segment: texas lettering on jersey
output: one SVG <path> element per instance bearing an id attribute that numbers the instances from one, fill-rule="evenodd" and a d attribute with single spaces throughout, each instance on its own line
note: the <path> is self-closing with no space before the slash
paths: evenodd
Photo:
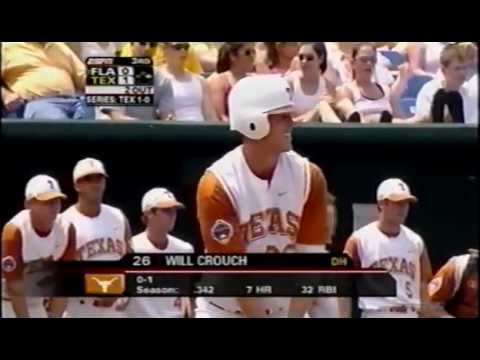
<path id="1" fill-rule="evenodd" d="M 85 260 L 91 258 L 97 255 L 108 254 L 115 253 L 121 256 L 125 254 L 124 242 L 118 239 L 113 239 L 109 237 L 107 238 L 97 238 L 90 241 L 85 244 L 78 249 L 78 253 L 80 254 L 80 259 Z"/>
<path id="2" fill-rule="evenodd" d="M 387 257 L 376 261 L 370 266 L 373 268 L 382 268 L 391 272 L 396 273 L 402 273 L 407 275 L 413 280 L 415 280 L 416 268 L 415 264 L 406 260 L 407 259 L 396 257 Z"/>
<path id="3" fill-rule="evenodd" d="M 248 222 L 240 225 L 241 238 L 246 242 L 258 240 L 270 235 L 288 236 L 291 241 L 295 241 L 299 230 L 300 216 L 299 216 L 291 211 L 287 211 L 286 213 L 279 208 L 270 208 L 263 211 L 252 214 Z"/>

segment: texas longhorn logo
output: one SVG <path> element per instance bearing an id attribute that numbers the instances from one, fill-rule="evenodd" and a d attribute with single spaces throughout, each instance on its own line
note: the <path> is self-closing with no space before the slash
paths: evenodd
<path id="1" fill-rule="evenodd" d="M 124 293 L 125 289 L 125 275 L 121 274 L 85 274 L 85 290 L 86 294 L 98 294 L 119 295 Z"/>

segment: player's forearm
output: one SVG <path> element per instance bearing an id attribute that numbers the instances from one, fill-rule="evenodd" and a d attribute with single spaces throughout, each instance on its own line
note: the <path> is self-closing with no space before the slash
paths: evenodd
<path id="1" fill-rule="evenodd" d="M 266 307 L 262 305 L 264 300 L 260 298 L 237 298 L 237 301 L 243 313 L 247 317 L 266 317 Z"/>
<path id="2" fill-rule="evenodd" d="M 348 297 L 340 297 L 338 298 L 339 306 L 339 314 L 341 318 L 350 318 L 352 315 L 352 298 Z"/>
<path id="3" fill-rule="evenodd" d="M 11 300 L 12 307 L 17 317 L 29 317 L 29 314 L 25 296 L 24 297 L 23 281 L 19 280 L 15 281 L 7 281 L 7 292 Z"/>
<path id="4" fill-rule="evenodd" d="M 290 302 L 289 310 L 288 315 L 289 318 L 303 318 L 308 311 L 313 306 L 314 298 L 292 298 Z"/>
<path id="5" fill-rule="evenodd" d="M 51 302 L 51 305 L 48 313 L 49 317 L 55 317 L 53 318 L 62 317 L 64 312 L 65 312 L 68 301 L 68 298 L 53 298 Z"/>

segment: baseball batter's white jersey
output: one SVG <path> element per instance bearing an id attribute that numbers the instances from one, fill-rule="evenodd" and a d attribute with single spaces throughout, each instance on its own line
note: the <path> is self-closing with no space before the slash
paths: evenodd
<path id="1" fill-rule="evenodd" d="M 19 232 L 21 236 L 14 235 L 9 239 L 3 239 L 10 244 L 4 244 L 2 258 L 2 317 L 15 317 L 6 287 L 6 277 L 12 276 L 17 271 L 21 271 L 25 276 L 28 274 L 28 283 L 35 282 L 46 275 L 41 273 L 45 268 L 46 262 L 56 260 L 61 256 L 67 241 L 67 230 L 59 217 L 54 221 L 52 231 L 46 236 L 42 237 L 37 234 L 32 225 L 30 217 L 30 210 L 23 210 L 11 219 L 6 226 L 13 225 Z M 46 311 L 43 305 L 44 297 L 27 297 L 26 302 L 30 317 L 47 317 Z"/>
<path id="2" fill-rule="evenodd" d="M 240 252 L 255 253 L 296 252 L 295 247 L 301 226 L 305 228 L 311 225 L 311 233 L 316 225 L 326 221 L 326 207 L 324 203 L 325 212 L 319 213 L 311 219 L 302 219 L 304 208 L 311 195 L 312 164 L 307 159 L 292 151 L 283 153 L 279 156 L 276 168 L 270 181 L 258 178 L 250 169 L 245 160 L 241 145 L 228 153 L 209 168 L 200 182 L 197 197 L 198 214 L 202 228 L 202 236 L 205 243 L 207 252 Z M 206 316 L 206 313 L 218 312 L 218 316 L 239 314 L 240 310 L 238 303 L 234 298 L 199 298 L 197 302 L 198 307 L 197 316 Z M 270 298 L 266 301 L 268 308 L 265 312 L 273 316 L 286 316 L 290 298 Z M 213 212 L 202 208 L 202 201 L 217 203 L 222 203 L 220 210 Z M 323 229 L 312 236 L 304 236 L 302 242 L 312 242 L 323 238 Z M 232 226 L 231 221 L 232 217 L 238 225 Z M 321 169 L 317 168 L 319 175 Z"/>
<path id="3" fill-rule="evenodd" d="M 126 313 L 127 317 L 138 318 L 178 318 L 183 317 L 180 306 L 180 297 L 135 297 L 130 299 L 129 303 L 126 309 Z M 167 235 L 168 242 L 166 249 L 159 249 L 148 239 L 146 231 L 132 237 L 132 248 L 134 253 L 194 253 L 193 246 L 182 240 L 171 235 Z"/>
<path id="4" fill-rule="evenodd" d="M 379 230 L 377 220 L 361 228 L 353 233 L 352 238 L 356 239 L 356 244 L 358 256 L 362 267 L 367 268 L 383 268 L 389 271 L 392 276 L 395 280 L 397 285 L 397 296 L 380 298 L 378 297 L 361 297 L 359 300 L 359 307 L 363 310 L 381 310 L 404 305 L 410 306 L 418 310 L 420 307 L 420 296 L 421 270 L 420 259 L 424 249 L 424 243 L 421 237 L 409 228 L 401 224 L 399 236 L 393 237 L 389 237 Z"/>
<path id="5" fill-rule="evenodd" d="M 84 215 L 78 211 L 75 205 L 67 209 L 61 216 L 65 223 L 70 223 L 74 225 L 76 233 L 76 250 L 79 261 L 115 261 L 120 259 L 126 254 L 125 232 L 126 226 L 125 221 L 125 217 L 122 211 L 109 205 L 101 204 L 101 210 L 99 216 L 92 218 Z M 67 316 L 74 317 L 120 317 L 124 316 L 120 312 L 115 310 L 116 304 L 110 308 L 101 308 L 93 305 L 94 298 L 70 298 L 67 308 Z"/>

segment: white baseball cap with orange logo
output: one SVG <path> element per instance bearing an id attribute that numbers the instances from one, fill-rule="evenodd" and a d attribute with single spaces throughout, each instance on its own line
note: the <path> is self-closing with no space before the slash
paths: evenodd
<path id="1" fill-rule="evenodd" d="M 413 202 L 418 202 L 418 198 L 411 194 L 409 186 L 402 180 L 397 178 L 391 178 L 382 182 L 379 186 L 377 190 L 377 201 L 388 200 L 396 202 L 397 201 L 403 201 L 407 200 Z"/>
<path id="2" fill-rule="evenodd" d="M 58 198 L 65 199 L 68 197 L 64 194 L 63 194 L 57 181 L 57 180 L 50 176 L 46 175 L 36 175 L 28 181 L 25 190 L 25 199 L 28 201 L 34 199 L 41 201 L 47 201 Z"/>
<path id="3" fill-rule="evenodd" d="M 185 208 L 184 204 L 183 204 L 177 200 L 172 192 L 165 188 L 153 188 L 144 195 L 142 199 L 142 212 L 146 212 L 152 209 L 157 208 L 163 209 L 168 208 Z"/>
<path id="4" fill-rule="evenodd" d="M 73 173 L 73 179 L 75 183 L 79 179 L 88 175 L 96 174 L 100 174 L 106 177 L 108 177 L 103 163 L 99 160 L 92 158 L 86 158 L 77 162 L 74 168 Z"/>

